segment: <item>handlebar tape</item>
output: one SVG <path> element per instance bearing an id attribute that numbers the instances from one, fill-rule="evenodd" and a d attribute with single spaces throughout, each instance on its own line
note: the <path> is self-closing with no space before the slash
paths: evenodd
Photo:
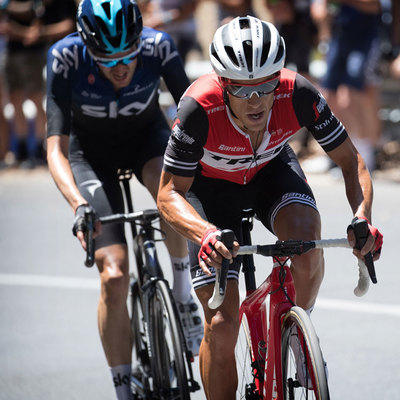
<path id="1" fill-rule="evenodd" d="M 352 221 L 352 227 L 353 227 L 356 240 L 356 245 L 355 247 L 359 250 L 361 250 L 367 240 L 369 233 L 368 223 L 366 220 L 355 217 Z M 372 254 L 370 251 L 369 253 L 364 256 L 365 264 L 368 270 L 368 272 L 372 282 L 376 285 L 377 281 L 374 264 Z"/>
<path id="2" fill-rule="evenodd" d="M 86 255 L 85 266 L 88 267 L 92 267 L 94 263 L 94 246 L 93 235 L 94 227 L 93 214 L 89 211 L 85 211 L 85 216 L 86 224 L 87 228 L 85 233 L 86 249 Z"/>
<path id="3" fill-rule="evenodd" d="M 214 290 L 213 294 L 208 303 L 209 308 L 214 309 L 218 308 L 223 302 L 226 290 L 227 277 L 229 268 L 229 260 L 224 258 L 222 262 L 221 268 L 216 269 L 216 278 Z M 234 232 L 226 229 L 221 232 L 221 239 L 220 239 L 229 250 L 232 250 L 233 244 L 235 237 Z"/>

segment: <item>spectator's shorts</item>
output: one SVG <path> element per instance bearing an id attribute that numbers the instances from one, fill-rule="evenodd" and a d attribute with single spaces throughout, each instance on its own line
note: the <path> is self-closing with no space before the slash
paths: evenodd
<path id="1" fill-rule="evenodd" d="M 364 90 L 366 83 L 374 83 L 377 79 L 376 73 L 379 60 L 379 52 L 377 52 L 377 43 L 375 35 L 334 35 L 332 38 L 326 60 L 327 66 L 327 71 L 325 76 L 321 82 L 322 87 L 326 89 L 335 90 L 341 85 L 349 86 L 359 90 Z"/>
<path id="2" fill-rule="evenodd" d="M 27 93 L 31 93 L 44 92 L 45 86 L 43 74 L 46 63 L 46 51 L 42 49 L 35 51 L 31 50 L 27 51 L 17 51 L 9 52 L 6 57 L 6 61 L 5 72 L 9 91 L 22 90 Z"/>

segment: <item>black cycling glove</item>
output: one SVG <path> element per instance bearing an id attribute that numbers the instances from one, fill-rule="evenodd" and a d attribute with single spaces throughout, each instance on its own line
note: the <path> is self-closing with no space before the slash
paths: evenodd
<path id="1" fill-rule="evenodd" d="M 75 215 L 72 231 L 75 236 L 77 236 L 77 232 L 81 230 L 84 234 L 87 230 L 87 221 L 84 214 L 88 214 L 92 216 L 92 221 L 96 221 L 97 219 L 96 213 L 93 207 L 88 204 L 83 204 L 79 206 L 78 206 L 76 210 Z"/>

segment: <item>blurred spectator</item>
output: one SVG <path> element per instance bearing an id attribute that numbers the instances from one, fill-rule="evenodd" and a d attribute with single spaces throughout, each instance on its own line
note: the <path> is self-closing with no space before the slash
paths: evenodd
<path id="1" fill-rule="evenodd" d="M 4 73 L 5 51 L 5 39 L 3 35 L 0 35 L 0 169 L 6 168 L 8 166 L 6 161 L 6 157 L 9 150 L 9 130 L 8 123 L 5 117 L 4 112 L 4 107 L 6 100 L 6 93 L 4 85 Z M 1 19 L 0 22 L 1 25 Z"/>
<path id="2" fill-rule="evenodd" d="M 310 13 L 310 0 L 266 0 L 267 5 L 272 21 L 285 41 L 286 47 L 286 59 L 285 66 L 299 73 L 311 81 L 314 81 L 311 77 L 309 69 L 312 51 L 318 42 L 318 31 Z M 301 158 L 309 154 L 308 145 L 311 137 L 307 131 L 305 131 L 295 139 L 299 141 L 298 157 Z"/>
<path id="3" fill-rule="evenodd" d="M 48 45 L 58 39 L 75 30 L 75 23 L 76 5 L 74 0 L 11 0 L 2 2 L 3 12 L 6 16 L 6 20 L 2 25 L 1 33 L 7 36 L 7 47 L 5 73 L 8 86 L 9 100 L 14 107 L 13 130 L 16 137 L 15 156 L 22 167 L 32 167 L 39 163 L 45 163 L 45 153 L 44 146 L 46 119 L 43 107 L 43 101 L 45 92 L 44 87 L 43 71 L 46 63 L 46 56 Z M 23 110 L 23 104 L 28 99 L 32 100 L 36 108 L 35 127 L 35 148 L 31 150 L 28 143 L 30 126 Z"/>
<path id="4" fill-rule="evenodd" d="M 252 0 L 216 0 L 218 4 L 218 14 L 219 26 L 227 23 L 234 18 L 238 16 L 245 16 L 249 15 L 256 16 L 256 14 L 253 8 Z"/>
<path id="5" fill-rule="evenodd" d="M 197 4 L 197 0 L 148 0 L 144 2 L 139 2 L 139 5 L 144 15 L 144 25 L 148 26 L 152 28 L 166 32 L 170 35 L 175 43 L 180 54 L 184 62 L 186 62 L 188 54 L 192 51 L 202 52 L 197 39 L 197 29 L 194 14 Z"/>
<path id="6" fill-rule="evenodd" d="M 312 49 L 317 44 L 318 34 L 317 28 L 310 14 L 310 0 L 267 0 L 267 5 L 274 23 L 278 30 L 285 40 L 286 46 L 286 67 L 295 70 L 310 80 L 309 68 Z"/>
<path id="7" fill-rule="evenodd" d="M 366 0 L 362 1 L 354 0 L 314 0 L 312 7 L 313 14 L 317 21 L 326 20 L 327 15 L 332 11 L 331 34 L 326 60 L 327 66 L 327 71 L 321 83 L 325 97 L 332 110 L 344 124 L 353 142 L 363 157 L 370 171 L 375 170 L 375 149 L 379 144 L 381 133 L 380 121 L 378 117 L 379 103 L 379 91 L 380 79 L 377 73 L 380 54 L 379 31 L 381 9 L 379 0 Z"/>

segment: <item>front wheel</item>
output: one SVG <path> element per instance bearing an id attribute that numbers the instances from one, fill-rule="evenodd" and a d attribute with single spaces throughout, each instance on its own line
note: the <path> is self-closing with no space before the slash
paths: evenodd
<path id="1" fill-rule="evenodd" d="M 179 320 L 171 298 L 172 296 L 165 281 L 159 280 L 154 283 L 152 296 L 149 302 L 149 336 L 151 348 L 152 360 L 152 366 L 155 390 L 161 399 L 190 399 L 190 394 L 186 369 L 184 348 L 183 344 L 184 340 L 181 329 L 179 329 Z"/>
<path id="2" fill-rule="evenodd" d="M 282 335 L 281 339 L 282 349 L 282 371 L 284 400 L 308 399 L 325 400 L 329 400 L 329 393 L 327 381 L 325 362 L 324 362 L 316 333 L 309 317 L 305 311 L 299 307 L 296 306 L 291 308 L 284 318 L 282 326 Z"/>

